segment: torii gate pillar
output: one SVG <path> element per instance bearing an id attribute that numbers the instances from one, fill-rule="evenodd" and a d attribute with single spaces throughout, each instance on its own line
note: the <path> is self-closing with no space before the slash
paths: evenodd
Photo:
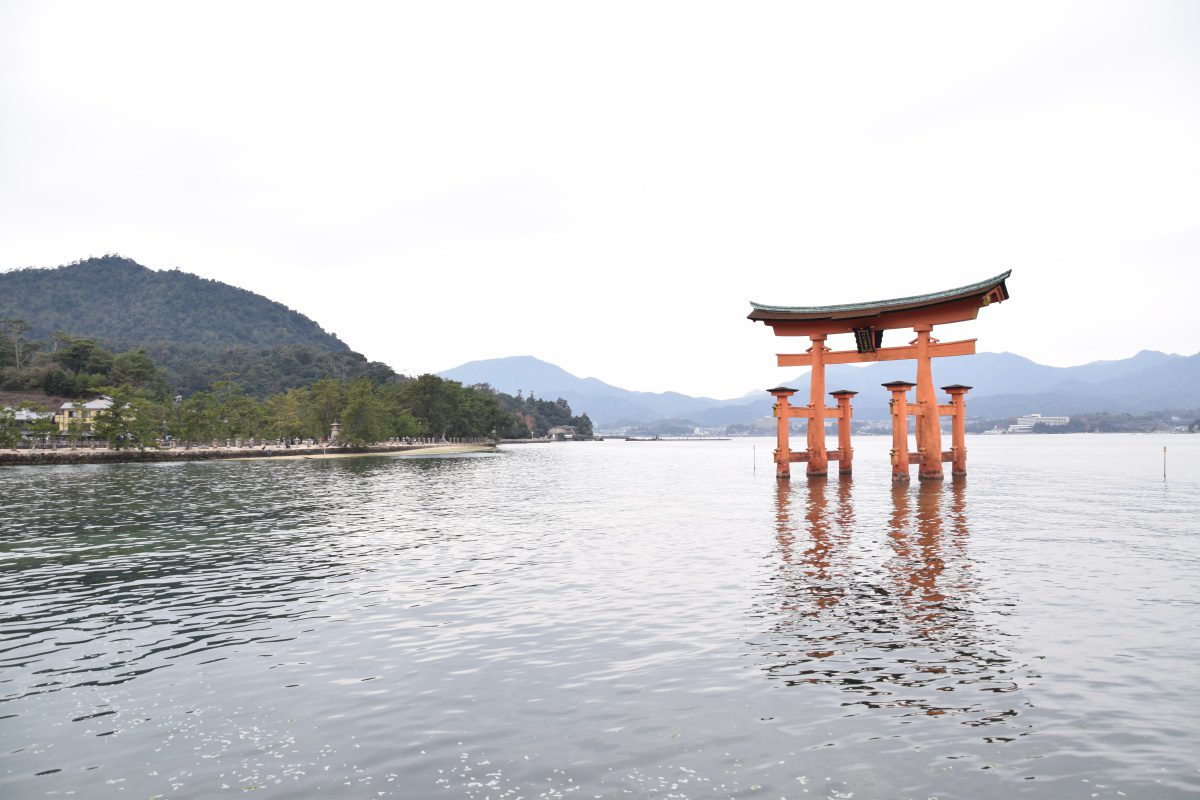
<path id="1" fill-rule="evenodd" d="M 777 420 L 777 446 L 773 454 L 776 467 L 776 477 L 785 480 L 790 479 L 790 464 L 792 460 L 789 439 L 789 430 L 792 413 L 789 398 L 797 392 L 794 388 L 780 386 L 770 390 L 770 394 L 776 398 L 774 413 Z"/>
<path id="2" fill-rule="evenodd" d="M 889 403 L 892 419 L 892 432 L 893 438 L 891 454 L 892 476 L 893 483 L 908 483 L 910 456 L 908 448 L 907 419 L 910 413 L 908 409 L 907 392 L 915 385 L 906 381 L 893 381 L 882 385 L 893 393 Z"/>
<path id="3" fill-rule="evenodd" d="M 930 351 L 932 324 L 914 325 L 917 367 L 916 397 L 918 409 L 917 424 L 917 446 L 921 457 L 917 477 L 921 480 L 943 480 L 941 434 L 936 393 L 933 382 Z"/>
<path id="4" fill-rule="evenodd" d="M 967 473 L 966 467 L 965 424 L 965 396 L 972 387 L 958 384 L 941 387 L 951 398 L 951 404 L 953 408 L 952 427 L 952 448 L 951 452 L 952 476 L 956 478 L 965 477 Z"/>
<path id="5" fill-rule="evenodd" d="M 824 343 L 827 338 L 825 334 L 814 334 L 809 337 L 812 343 L 810 351 L 812 362 L 810 385 L 810 399 L 807 426 L 807 447 L 808 459 L 806 472 L 809 477 L 826 477 L 828 470 L 828 456 L 826 450 L 825 421 L 825 381 L 824 354 L 829 350 Z"/>
<path id="6" fill-rule="evenodd" d="M 850 390 L 838 390 L 829 393 L 837 400 L 839 413 L 837 421 L 839 447 L 837 452 L 839 457 L 839 474 L 847 475 L 852 473 L 853 448 L 851 442 L 851 430 L 852 416 L 851 399 L 858 393 Z"/>

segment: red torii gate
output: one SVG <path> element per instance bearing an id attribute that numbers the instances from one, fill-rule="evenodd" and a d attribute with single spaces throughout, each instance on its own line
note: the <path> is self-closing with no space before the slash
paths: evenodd
<path id="1" fill-rule="evenodd" d="M 965 393 L 972 387 L 957 385 L 942 387 L 951 397 L 951 403 L 938 405 L 932 377 L 931 358 L 975 354 L 975 339 L 941 343 L 931 335 L 934 325 L 976 319 L 979 309 L 1010 298 L 1005 283 L 1012 270 L 990 279 L 955 289 L 925 295 L 881 301 L 816 307 L 786 307 L 753 303 L 749 319 L 766 323 L 777 336 L 807 336 L 813 344 L 804 354 L 777 354 L 778 367 L 810 366 L 810 403 L 806 406 L 791 406 L 789 399 L 797 390 L 782 386 L 768 391 L 776 398 L 777 444 L 775 455 L 778 478 L 789 479 L 791 462 L 806 462 L 809 477 L 825 477 L 829 461 L 839 461 L 841 473 L 850 473 L 853 453 L 850 443 L 851 399 L 856 393 L 844 390 L 829 393 L 837 399 L 837 407 L 825 407 L 825 365 L 911 359 L 917 359 L 917 382 L 894 381 L 883 385 L 893 393 L 891 402 L 893 429 L 892 472 L 894 482 L 909 481 L 908 464 L 916 461 L 920 480 L 942 480 L 944 461 L 952 462 L 954 475 L 966 475 L 966 453 L 964 437 Z M 794 453 L 789 446 L 789 420 L 798 417 L 807 419 L 807 448 Z M 911 327 L 917 337 L 906 346 L 882 348 L 883 331 Z M 856 351 L 833 351 L 824 344 L 829 334 L 854 333 Z M 952 450 L 942 452 L 939 416 L 953 416 Z M 825 420 L 838 419 L 838 450 L 825 449 Z M 907 418 L 915 415 L 917 451 L 908 450 Z M 915 403 L 909 404 L 906 392 L 916 386 Z"/>

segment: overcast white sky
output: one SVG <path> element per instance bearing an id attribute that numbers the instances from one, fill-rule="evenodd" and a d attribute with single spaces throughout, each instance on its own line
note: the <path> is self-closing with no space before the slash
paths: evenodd
<path id="1" fill-rule="evenodd" d="M 979 336 L 981 350 L 1008 350 L 1059 366 L 1127 356 L 1146 348 L 1191 354 L 1200 349 L 1195 309 L 1200 281 L 1200 3 L 603 3 L 37 3 L 0 1 L 0 267 L 49 266 L 114 251 L 156 268 L 175 267 L 260 292 L 305 313 L 367 355 L 409 372 L 436 371 L 478 358 L 530 354 L 628 388 L 733 397 L 796 373 L 775 368 L 773 354 L 800 346 L 746 320 L 750 301 L 797 305 L 875 299 L 955 287 L 1013 268 L 1012 300 L 938 336 Z"/>

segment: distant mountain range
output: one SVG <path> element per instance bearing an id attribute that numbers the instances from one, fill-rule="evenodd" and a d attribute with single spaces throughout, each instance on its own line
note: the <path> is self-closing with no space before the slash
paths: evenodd
<path id="1" fill-rule="evenodd" d="M 469 362 L 437 374 L 466 384 L 487 383 L 499 390 L 514 395 L 519 391 L 548 399 L 565 398 L 573 409 L 587 412 L 595 423 L 611 425 L 622 421 L 641 422 L 671 417 L 685 417 L 695 420 L 696 416 L 726 404 L 745 404 L 745 398 L 729 401 L 705 397 L 695 397 L 673 392 L 657 393 L 626 390 L 593 378 L 580 378 L 557 366 L 531 356 L 517 356 Z"/>
<path id="2" fill-rule="evenodd" d="M 958 382 L 975 387 L 968 396 L 968 414 L 973 418 L 997 419 L 1030 413 L 1065 414 L 1106 411 L 1135 413 L 1200 407 L 1200 352 L 1189 357 L 1145 350 L 1128 359 L 1096 362 L 1073 367 L 1049 367 L 1012 353 L 983 353 L 936 360 L 935 377 L 939 386 Z M 666 418 L 685 418 L 705 427 L 747 423 L 771 413 L 771 398 L 764 392 L 726 400 L 670 392 L 654 393 L 625 390 L 594 378 L 580 378 L 556 366 L 528 355 L 469 362 L 438 374 L 467 384 L 486 383 L 514 395 L 518 390 L 551 399 L 563 396 L 576 411 L 585 411 L 600 426 L 650 422 Z M 844 388 L 860 392 L 853 405 L 857 419 L 887 419 L 889 394 L 879 385 L 889 380 L 915 379 L 915 362 L 882 362 L 863 367 L 838 365 L 827 368 L 827 385 L 831 390 Z M 782 383 L 799 389 L 807 403 L 807 372 Z"/>
<path id="3" fill-rule="evenodd" d="M 114 349 L 144 348 L 167 369 L 172 385 L 185 394 L 207 388 L 215 380 L 232 379 L 260 398 L 325 377 L 398 379 L 388 365 L 369 361 L 305 315 L 253 292 L 176 270 L 152 270 L 121 256 L 105 256 L 51 269 L 21 269 L 0 273 L 0 319 L 23 318 L 30 326 L 28 337 L 46 342 L 55 331 L 95 339 Z M 1132 358 L 1064 368 L 1045 366 L 1011 353 L 988 353 L 937 360 L 934 373 L 939 385 L 962 383 L 975 387 L 968 397 L 968 413 L 974 418 L 997 419 L 1031 413 L 1138 412 L 1200 408 L 1200 354 L 1183 356 L 1145 350 Z M 751 422 L 770 413 L 771 398 L 761 389 L 735 399 L 630 391 L 594 378 L 581 378 L 531 355 L 471 362 L 439 374 L 466 384 L 487 383 L 511 395 L 519 391 L 546 399 L 565 398 L 576 412 L 586 412 L 600 426 L 683 418 L 708 427 Z M 914 362 L 883 362 L 860 368 L 842 365 L 827 369 L 827 387 L 858 390 L 854 415 L 860 419 L 886 419 L 888 394 L 878 384 L 891 380 L 916 377 Z M 807 374 L 788 380 L 807 401 Z"/>

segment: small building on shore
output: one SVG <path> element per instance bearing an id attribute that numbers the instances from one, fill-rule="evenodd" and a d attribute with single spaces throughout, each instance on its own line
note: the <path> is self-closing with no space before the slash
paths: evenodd
<path id="1" fill-rule="evenodd" d="M 12 415 L 12 420 L 22 438 L 27 438 L 35 435 L 34 426 L 42 420 L 53 417 L 53 413 L 48 411 L 43 412 L 25 408 L 19 408 L 3 407 L 3 413 Z"/>
<path id="2" fill-rule="evenodd" d="M 112 407 L 112 399 L 107 396 L 101 396 L 85 403 L 65 402 L 54 415 L 54 419 L 61 433 L 76 431 L 82 433 L 94 433 L 96 419 L 101 412 Z"/>
<path id="3" fill-rule="evenodd" d="M 577 436 L 577 429 L 573 426 L 565 426 L 557 426 L 550 428 L 547 432 L 547 437 L 553 440 L 574 440 Z"/>

